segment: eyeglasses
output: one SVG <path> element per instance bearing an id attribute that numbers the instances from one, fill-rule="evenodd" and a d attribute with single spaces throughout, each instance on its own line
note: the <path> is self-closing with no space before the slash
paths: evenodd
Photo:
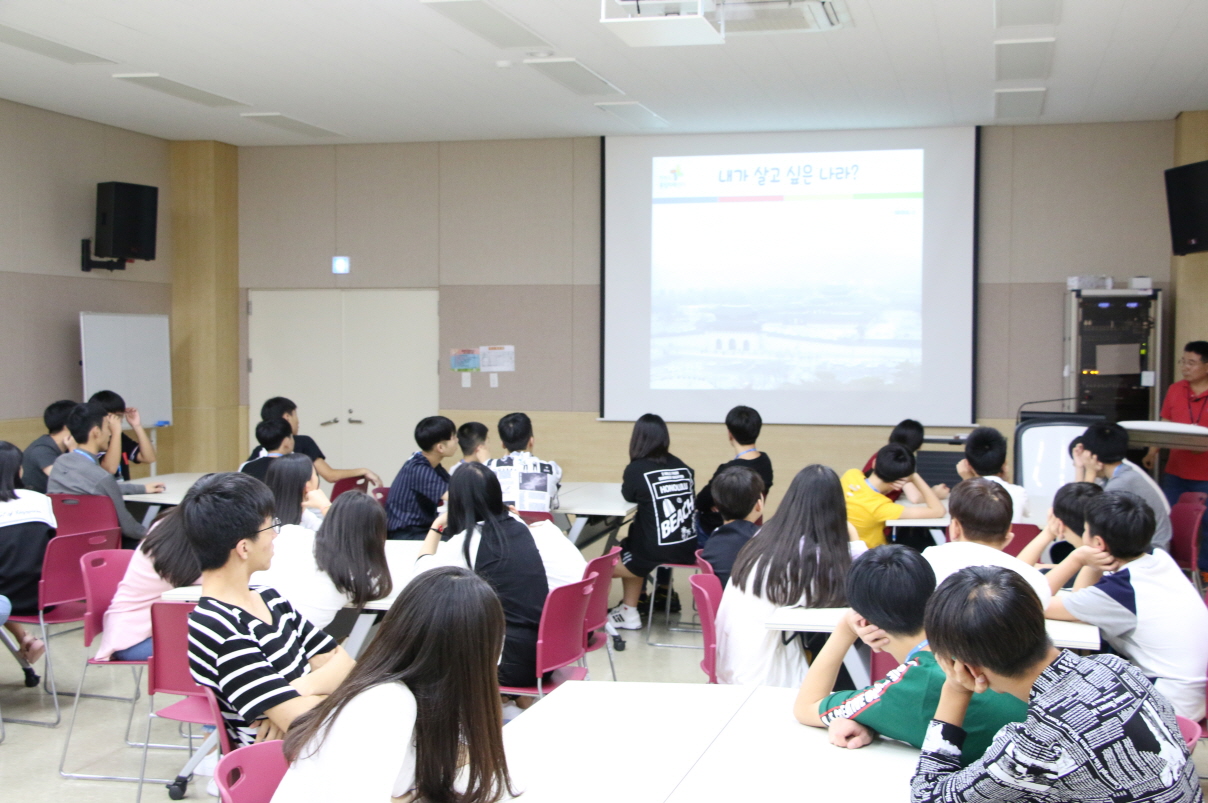
<path id="1" fill-rule="evenodd" d="M 275 533 L 280 534 L 282 523 L 279 518 L 274 518 L 271 526 L 256 531 L 257 535 L 262 532 L 272 529 Z"/>
<path id="2" fill-rule="evenodd" d="M 1181 358 L 1178 362 L 1179 366 L 1196 367 L 1205 364 L 1203 360 L 1199 359 L 1193 359 Z"/>

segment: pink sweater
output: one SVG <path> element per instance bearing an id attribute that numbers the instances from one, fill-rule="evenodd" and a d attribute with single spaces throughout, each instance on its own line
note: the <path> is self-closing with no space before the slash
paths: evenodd
<path id="1" fill-rule="evenodd" d="M 151 637 L 151 623 L 150 608 L 153 603 L 159 601 L 163 593 L 172 589 L 172 585 L 157 574 L 148 555 L 139 547 L 134 553 L 103 620 L 104 629 L 96 656 L 96 660 L 109 660 L 115 651 L 131 647 Z"/>

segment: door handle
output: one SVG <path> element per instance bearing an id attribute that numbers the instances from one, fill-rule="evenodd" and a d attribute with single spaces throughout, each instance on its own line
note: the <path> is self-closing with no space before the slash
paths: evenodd
<path id="1" fill-rule="evenodd" d="M 340 418 L 336 417 L 329 420 L 320 422 L 320 426 L 326 426 L 339 423 L 339 419 Z"/>
<path id="2" fill-rule="evenodd" d="M 358 419 L 349 418 L 347 423 L 354 424 L 362 424 L 364 420 Z"/>

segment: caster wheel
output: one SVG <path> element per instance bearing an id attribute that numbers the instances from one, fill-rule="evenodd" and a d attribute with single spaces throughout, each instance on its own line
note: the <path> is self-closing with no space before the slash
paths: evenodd
<path id="1" fill-rule="evenodd" d="M 170 784 L 166 785 L 170 799 L 175 800 L 181 800 L 185 798 L 187 791 L 188 779 L 178 779 Z"/>
<path id="2" fill-rule="evenodd" d="M 623 638 L 618 635 L 613 637 L 613 647 L 616 652 L 624 651 L 626 647 L 626 643 Z"/>
<path id="3" fill-rule="evenodd" d="M 40 677 L 31 667 L 23 668 L 24 676 L 24 687 L 31 688 L 38 686 L 40 682 Z"/>

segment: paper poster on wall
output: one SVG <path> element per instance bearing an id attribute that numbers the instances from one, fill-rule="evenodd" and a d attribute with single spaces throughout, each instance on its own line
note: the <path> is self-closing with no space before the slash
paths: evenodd
<path id="1" fill-rule="evenodd" d="M 510 345 L 503 346 L 483 346 L 479 348 L 479 360 L 480 370 L 484 372 L 515 372 L 515 347 Z"/>
<path id="2" fill-rule="evenodd" d="M 450 366 L 452 371 L 459 372 L 476 372 L 480 370 L 480 362 L 479 349 L 451 349 Z"/>

